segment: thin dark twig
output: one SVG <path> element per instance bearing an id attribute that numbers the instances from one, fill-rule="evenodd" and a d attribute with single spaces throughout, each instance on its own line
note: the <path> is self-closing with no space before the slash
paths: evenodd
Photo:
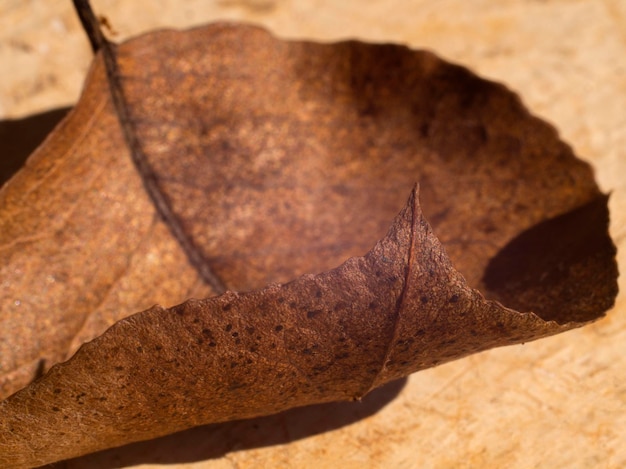
<path id="1" fill-rule="evenodd" d="M 97 53 L 107 41 L 103 35 L 98 22 L 92 10 L 88 0 L 73 0 L 74 6 L 76 10 L 82 26 L 86 33 L 91 45 L 93 52 Z"/>
<path id="2" fill-rule="evenodd" d="M 128 104 L 123 92 L 118 64 L 116 58 L 116 46 L 107 40 L 101 31 L 100 24 L 91 8 L 88 0 L 73 0 L 76 11 L 90 41 L 93 50 L 102 54 L 104 62 L 112 100 L 119 119 L 126 143 L 130 151 L 132 160 L 142 179 L 143 184 L 155 207 L 157 212 L 169 228 L 172 234 L 181 246 L 192 266 L 198 271 L 200 275 L 217 293 L 222 293 L 227 290 L 222 281 L 212 270 L 205 260 L 197 247 L 186 233 L 179 219 L 173 212 L 168 198 L 158 186 L 156 173 L 150 165 L 136 132 L 130 113 Z"/>

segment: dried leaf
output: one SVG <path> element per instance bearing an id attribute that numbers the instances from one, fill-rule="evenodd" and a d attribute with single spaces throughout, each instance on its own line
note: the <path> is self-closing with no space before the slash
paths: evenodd
<path id="1" fill-rule="evenodd" d="M 257 27 L 216 25 L 185 32 L 160 31 L 131 41 L 119 48 L 118 59 L 132 125 L 156 175 L 155 182 L 204 261 L 231 290 L 251 290 L 326 270 L 368 250 L 387 225 L 415 181 L 420 182 L 422 206 L 446 252 L 427 225 L 414 196 L 383 239 L 366 256 L 350 259 L 337 269 L 248 293 L 232 293 L 167 309 L 157 307 L 121 321 L 37 381 L 0 403 L 0 462 L 11 468 L 48 462 L 205 423 L 266 414 L 308 403 L 357 398 L 384 382 L 480 350 L 557 333 L 601 317 L 616 295 L 614 248 L 607 233 L 606 197 L 599 192 L 588 165 L 576 159 L 550 126 L 530 116 L 512 93 L 427 53 L 396 46 L 347 42 L 330 45 L 279 41 Z M 0 313 L 5 340 L 0 343 L 0 372 L 7 394 L 26 384 L 36 369 L 61 361 L 81 343 L 100 334 L 106 326 L 155 300 L 172 305 L 194 292 L 210 295 L 165 225 L 159 221 L 128 156 L 108 94 L 101 62 L 96 60 L 79 105 L 0 194 L 0 250 L 3 287 Z M 472 286 L 493 300 L 524 311 L 519 313 L 483 298 Z"/>
<path id="2" fill-rule="evenodd" d="M 284 285 L 272 285 L 260 291 L 241 294 L 231 293 L 201 301 L 193 300 L 168 310 L 157 307 L 119 322 L 100 337 L 82 347 L 70 361 L 54 367 L 45 377 L 12 396 L 0 408 L 3 444 L 4 466 L 41 464 L 129 442 L 148 439 L 201 424 L 259 416 L 301 405 L 339 400 L 359 399 L 375 387 L 419 370 L 492 347 L 532 340 L 579 326 L 581 323 L 545 321 L 532 313 L 519 313 L 483 298 L 479 292 L 468 287 L 463 277 L 456 271 L 425 220 L 413 195 L 385 238 L 364 257 L 350 259 L 340 267 L 317 276 L 307 275 Z"/>

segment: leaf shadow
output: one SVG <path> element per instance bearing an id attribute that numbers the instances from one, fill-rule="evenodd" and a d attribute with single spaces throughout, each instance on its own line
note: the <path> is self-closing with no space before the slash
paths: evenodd
<path id="1" fill-rule="evenodd" d="M 28 157 L 39 145 L 68 112 L 71 108 L 65 107 L 51 110 L 19 119 L 9 119 L 0 121 L 0 187 L 7 181 L 21 168 Z"/>
<path id="2" fill-rule="evenodd" d="M 387 384 L 373 391 L 358 402 L 335 402 L 292 409 L 270 416 L 202 426 L 151 440 L 135 443 L 90 454 L 63 462 L 41 467 L 48 469 L 109 469 L 146 464 L 180 464 L 220 458 L 231 452 L 283 444 L 344 427 L 364 419 L 375 414 L 396 398 L 407 382 L 407 377 Z"/>
<path id="3" fill-rule="evenodd" d="M 517 311 L 533 311 L 546 321 L 552 320 L 562 324 L 571 321 L 584 322 L 598 319 L 598 311 L 605 311 L 612 307 L 618 292 L 618 268 L 615 259 L 616 249 L 608 233 L 609 219 L 608 196 L 600 195 L 582 206 L 559 216 L 541 222 L 522 232 L 512 240 L 491 259 L 484 273 L 482 292 Z"/>

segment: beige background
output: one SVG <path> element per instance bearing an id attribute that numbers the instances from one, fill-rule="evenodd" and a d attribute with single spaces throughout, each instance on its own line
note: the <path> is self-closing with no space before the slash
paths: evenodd
<path id="1" fill-rule="evenodd" d="M 68 463 L 67 468 L 138 466 L 177 468 L 324 467 L 474 468 L 495 467 L 520 468 L 626 468 L 626 304 L 623 293 L 607 318 L 592 326 L 526 345 L 494 350 L 414 375 L 406 382 L 382 390 L 364 403 L 326 406 L 220 427 L 210 427 Z M 98 13 L 106 15 L 118 41 L 160 26 L 181 28 L 221 19 L 236 19 L 262 24 L 281 37 L 332 40 L 347 38 L 406 43 L 414 47 L 432 49 L 445 58 L 466 65 L 482 76 L 501 81 L 518 92 L 532 111 L 555 125 L 581 158 L 593 163 L 601 189 L 611 192 L 611 231 L 619 249 L 620 271 L 626 271 L 626 195 L 626 3 L 622 0 L 345 0 L 181 0 L 144 1 L 101 0 L 92 2 Z M 90 49 L 68 0 L 25 1 L 0 0 L 0 123 L 72 104 L 77 100 L 90 59 Z M 0 158 L 7 153 L 9 135 L 0 132 Z M 619 289 L 626 290 L 623 278 Z"/>

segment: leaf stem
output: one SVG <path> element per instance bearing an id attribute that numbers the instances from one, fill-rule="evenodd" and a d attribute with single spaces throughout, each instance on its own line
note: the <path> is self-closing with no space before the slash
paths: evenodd
<path id="1" fill-rule="evenodd" d="M 201 277 L 219 294 L 226 292 L 226 287 L 219 277 L 214 273 L 193 241 L 185 231 L 180 220 L 172 210 L 170 201 L 158 185 L 158 178 L 150 164 L 139 139 L 131 117 L 128 103 L 124 95 L 120 77 L 120 73 L 116 57 L 116 46 L 107 40 L 102 32 L 100 24 L 93 11 L 88 0 L 72 0 L 82 25 L 88 37 L 94 53 L 100 52 L 103 58 L 113 104 L 117 113 L 126 143 L 130 151 L 132 160 L 142 179 L 144 187 L 152 201 L 156 210 L 184 251 L 190 263 L 198 272 Z"/>

